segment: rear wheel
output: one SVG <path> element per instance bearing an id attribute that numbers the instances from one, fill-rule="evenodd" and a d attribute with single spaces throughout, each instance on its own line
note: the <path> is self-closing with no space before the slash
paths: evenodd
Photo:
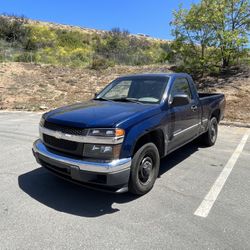
<path id="1" fill-rule="evenodd" d="M 212 117 L 209 122 L 208 129 L 208 130 L 202 137 L 203 141 L 206 146 L 213 146 L 215 143 L 217 138 L 218 130 L 218 122 L 216 118 L 217 117 Z"/>
<path id="2" fill-rule="evenodd" d="M 129 191 L 137 195 L 142 195 L 146 193 L 151 190 L 153 186 L 158 175 L 160 163 L 160 158 L 158 150 L 154 143 L 147 143 L 138 150 L 135 154 L 132 161 L 131 171 L 129 183 Z"/>

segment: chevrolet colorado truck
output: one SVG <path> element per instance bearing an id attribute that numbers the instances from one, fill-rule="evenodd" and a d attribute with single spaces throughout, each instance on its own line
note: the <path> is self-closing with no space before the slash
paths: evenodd
<path id="1" fill-rule="evenodd" d="M 33 153 L 38 163 L 53 173 L 68 180 L 90 187 L 118 193 L 129 191 L 140 196 L 151 190 L 158 175 L 160 164 L 160 159 L 198 137 L 202 137 L 202 141 L 208 146 L 215 145 L 218 131 L 218 124 L 223 117 L 225 105 L 225 99 L 223 94 L 214 94 L 198 93 L 190 75 L 183 73 L 175 73 L 163 74 L 142 74 L 119 77 L 108 85 L 92 100 L 56 109 L 44 114 L 41 119 L 39 128 L 40 138 L 34 142 Z"/>

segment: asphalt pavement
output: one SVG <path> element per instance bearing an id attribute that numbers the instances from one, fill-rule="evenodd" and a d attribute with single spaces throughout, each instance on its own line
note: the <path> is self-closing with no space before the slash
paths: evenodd
<path id="1" fill-rule="evenodd" d="M 57 178 L 37 164 L 31 151 L 33 141 L 38 137 L 38 124 L 41 115 L 36 113 L 20 112 L 0 112 L 0 249 L 193 249 L 250 249 L 250 129 L 220 126 L 218 139 L 215 146 L 208 148 L 203 147 L 199 142 L 190 143 L 162 160 L 160 174 L 152 191 L 142 197 L 137 197 L 127 193 L 119 195 L 93 191 Z"/>

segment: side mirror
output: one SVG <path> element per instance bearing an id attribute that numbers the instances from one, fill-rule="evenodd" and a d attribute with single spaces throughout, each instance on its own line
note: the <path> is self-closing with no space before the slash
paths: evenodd
<path id="1" fill-rule="evenodd" d="M 94 96 L 95 99 L 98 95 L 98 93 L 95 93 Z"/>
<path id="2" fill-rule="evenodd" d="M 176 94 L 169 103 L 172 107 L 174 107 L 186 105 L 190 103 L 190 99 L 188 95 L 184 94 Z"/>

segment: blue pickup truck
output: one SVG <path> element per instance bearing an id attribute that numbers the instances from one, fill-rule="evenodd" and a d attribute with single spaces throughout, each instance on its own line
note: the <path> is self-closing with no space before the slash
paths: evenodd
<path id="1" fill-rule="evenodd" d="M 186 73 L 163 74 L 138 74 L 119 77 L 108 85 L 90 101 L 59 108 L 44 114 L 41 119 L 39 127 L 40 137 L 33 145 L 33 153 L 38 163 L 55 174 L 63 178 L 88 187 L 119 193 L 128 191 L 141 196 L 151 190 L 158 175 L 160 164 L 160 159 L 198 137 L 208 146 L 215 145 L 218 129 L 218 124 L 223 117 L 225 106 L 225 99 L 223 94 L 198 94 L 192 78 Z"/>

